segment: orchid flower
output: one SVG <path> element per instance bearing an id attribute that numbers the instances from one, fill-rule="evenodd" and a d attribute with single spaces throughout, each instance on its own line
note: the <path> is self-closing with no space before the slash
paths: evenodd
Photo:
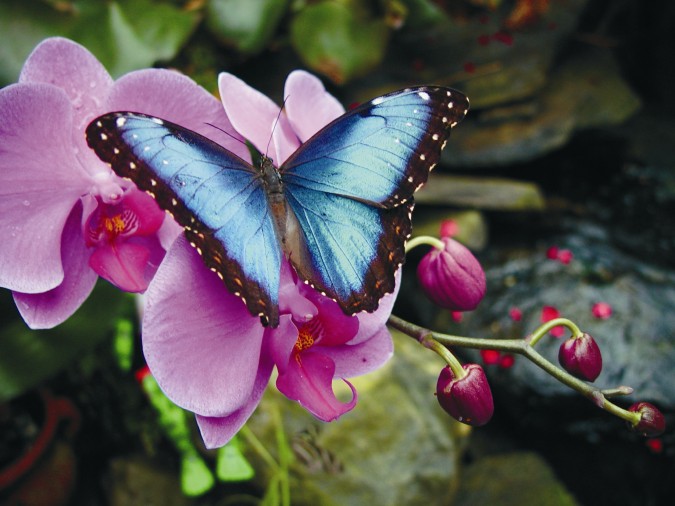
<path id="1" fill-rule="evenodd" d="M 13 291 L 16 304 L 24 319 L 31 328 L 49 328 L 66 320 L 88 296 L 99 275 L 126 291 L 141 292 L 146 289 L 168 246 L 180 231 L 174 222 L 168 219 L 149 196 L 138 191 L 133 184 L 118 177 L 87 147 L 84 131 L 89 122 L 99 115 L 116 110 L 131 110 L 159 116 L 184 125 L 205 135 L 235 151 L 245 151 L 216 99 L 187 77 L 168 70 L 149 69 L 130 73 L 115 81 L 89 51 L 68 39 L 50 38 L 39 44 L 25 62 L 18 82 L 0 90 L 0 112 L 3 122 L 0 132 L 0 223 L 5 234 L 0 251 L 0 285 Z"/>
<path id="2" fill-rule="evenodd" d="M 148 289 L 142 329 L 144 352 L 149 368 L 166 395 L 178 405 L 195 413 L 205 444 L 209 447 L 223 446 L 239 430 L 256 408 L 275 368 L 278 372 L 276 386 L 286 397 L 298 402 L 317 418 L 326 421 L 334 420 L 355 406 L 357 398 L 355 389 L 347 382 L 352 391 L 352 399 L 344 403 L 337 399 L 332 386 L 334 378 L 344 379 L 378 369 L 393 354 L 393 344 L 385 323 L 391 312 L 396 293 L 385 295 L 375 313 L 346 316 L 334 301 L 323 296 L 299 280 L 287 260 L 282 262 L 280 294 L 280 322 L 277 328 L 264 328 L 257 317 L 251 316 L 242 301 L 227 290 L 220 279 L 204 265 L 199 254 L 181 237 L 171 247 Z M 220 91 L 228 118 L 237 131 L 264 153 L 271 137 L 271 157 L 279 164 L 317 130 L 344 111 L 338 102 L 327 93 L 318 79 L 305 72 L 295 71 L 288 77 L 285 90 L 286 106 L 283 112 L 269 99 L 230 74 L 222 74 L 219 81 Z"/>

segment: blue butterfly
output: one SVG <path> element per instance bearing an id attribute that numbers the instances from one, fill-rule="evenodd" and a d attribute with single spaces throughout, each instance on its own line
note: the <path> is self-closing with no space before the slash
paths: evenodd
<path id="1" fill-rule="evenodd" d="M 309 139 L 277 169 L 266 156 L 256 167 L 201 135 L 165 120 L 131 112 L 113 112 L 93 120 L 86 131 L 88 145 L 120 176 L 131 179 L 142 190 L 149 192 L 184 227 L 186 237 L 202 256 L 205 264 L 222 278 L 230 291 L 243 299 L 250 313 L 261 317 L 262 324 L 276 327 L 279 323 L 278 296 L 282 255 L 286 256 L 301 278 L 336 301 L 346 314 L 376 310 L 381 298 L 395 289 L 395 272 L 403 262 L 405 242 L 410 235 L 414 192 L 424 184 L 438 160 L 452 128 L 465 117 L 469 105 L 466 96 L 446 87 L 417 87 L 390 93 L 369 101 L 339 117 Z"/>

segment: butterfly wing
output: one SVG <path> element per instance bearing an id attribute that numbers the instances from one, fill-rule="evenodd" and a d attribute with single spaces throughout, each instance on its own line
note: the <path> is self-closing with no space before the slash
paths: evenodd
<path id="1" fill-rule="evenodd" d="M 451 130 L 465 115 L 468 109 L 468 100 L 463 94 L 445 87 L 419 87 L 399 91 L 374 99 L 332 122 L 306 142 L 282 166 L 281 171 L 289 204 L 298 221 L 302 236 L 300 240 L 286 240 L 290 259 L 300 276 L 337 301 L 346 313 L 375 310 L 382 296 L 394 290 L 394 273 L 403 262 L 405 242 L 411 232 L 412 199 L 414 192 L 426 182 L 429 174 L 438 161 Z"/>
<path id="2" fill-rule="evenodd" d="M 186 237 L 202 256 L 207 266 L 221 277 L 230 291 L 243 299 L 252 315 L 259 315 L 271 326 L 278 326 L 278 297 L 281 255 L 275 224 L 259 174 L 250 164 L 205 137 L 169 122 L 137 113 L 122 112 L 104 115 L 93 121 L 87 129 L 87 142 L 102 160 L 109 163 L 118 175 L 132 180 L 138 187 L 154 196 L 161 208 L 168 210 L 185 230 Z"/>

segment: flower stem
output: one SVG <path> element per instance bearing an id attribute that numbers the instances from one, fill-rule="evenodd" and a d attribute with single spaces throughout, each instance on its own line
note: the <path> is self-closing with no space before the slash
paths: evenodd
<path id="1" fill-rule="evenodd" d="M 532 333 L 529 339 L 530 345 L 533 346 L 548 332 L 553 328 L 559 326 L 566 326 L 571 332 L 574 338 L 581 337 L 583 334 L 577 325 L 573 322 L 565 318 L 555 318 L 544 323 Z"/>
<path id="2" fill-rule="evenodd" d="M 417 246 L 424 245 L 429 245 L 441 250 L 445 249 L 445 245 L 440 239 L 430 236 L 419 236 L 412 239 L 407 242 L 405 248 L 405 252 L 407 253 Z"/>
<path id="3" fill-rule="evenodd" d="M 571 321 L 563 318 L 555 319 L 545 323 L 532 334 L 530 339 L 488 339 L 459 336 L 435 332 L 404 320 L 392 314 L 387 322 L 390 326 L 415 339 L 426 347 L 437 351 L 433 341 L 444 347 L 457 347 L 475 349 L 489 349 L 518 354 L 522 355 L 560 382 L 575 390 L 589 399 L 600 408 L 613 414 L 635 425 L 640 421 L 640 414 L 623 409 L 609 401 L 608 398 L 620 395 L 627 395 L 633 391 L 628 387 L 622 386 L 611 389 L 602 390 L 578 379 L 552 363 L 536 351 L 532 346 L 552 328 L 558 325 L 565 325 L 571 330 L 574 336 L 578 336 L 582 334 L 578 327 Z"/>

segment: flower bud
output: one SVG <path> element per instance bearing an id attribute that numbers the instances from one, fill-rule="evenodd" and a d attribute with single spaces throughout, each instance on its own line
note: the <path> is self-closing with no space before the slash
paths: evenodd
<path id="1" fill-rule="evenodd" d="M 462 367 L 467 372 L 463 378 L 456 379 L 450 367 L 443 368 L 439 376 L 437 384 L 437 398 L 442 408 L 454 418 L 463 423 L 474 426 L 481 426 L 485 424 L 491 419 L 494 409 L 492 394 L 484 372 L 481 366 L 477 364 L 467 364 Z"/>
<path id="2" fill-rule="evenodd" d="M 654 437 L 662 434 L 665 430 L 665 416 L 653 404 L 646 402 L 637 402 L 628 409 L 629 411 L 638 413 L 642 416 L 639 421 L 631 427 L 635 431 L 639 432 L 646 437 Z"/>
<path id="3" fill-rule="evenodd" d="M 479 262 L 467 248 L 452 238 L 444 237 L 440 239 L 444 244 L 443 250 L 435 248 L 426 255 L 418 265 L 417 274 L 420 283 L 427 296 L 435 303 L 444 308 L 455 311 L 464 311 L 473 310 L 485 295 L 486 285 L 485 275 Z"/>
<path id="4" fill-rule="evenodd" d="M 573 336 L 562 343 L 559 349 L 559 362 L 565 370 L 577 378 L 593 382 L 599 375 L 602 369 L 602 358 L 600 350 L 597 344 L 591 335 L 584 332 L 581 336 L 575 337 Z"/>

